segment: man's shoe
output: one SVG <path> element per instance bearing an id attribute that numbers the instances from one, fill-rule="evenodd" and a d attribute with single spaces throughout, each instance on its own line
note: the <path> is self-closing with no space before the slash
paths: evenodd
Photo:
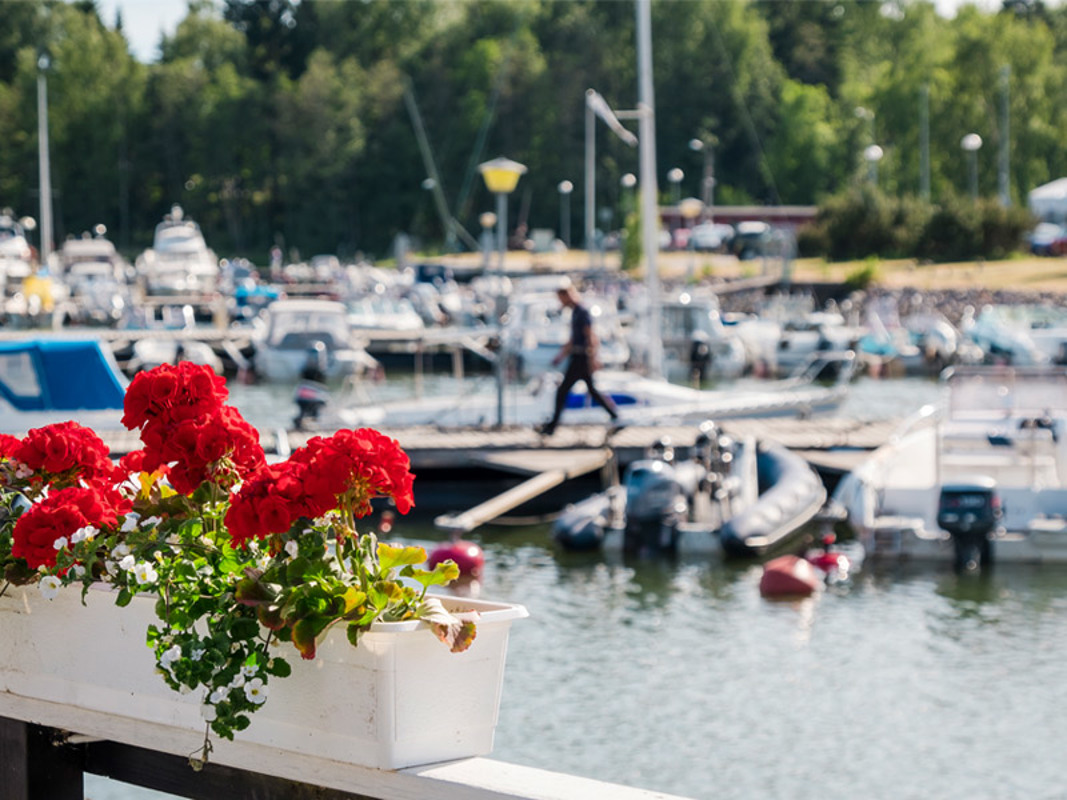
<path id="1" fill-rule="evenodd" d="M 545 437 L 552 436 L 555 430 L 555 426 L 550 423 L 546 423 L 539 426 L 538 431 L 540 435 Z"/>

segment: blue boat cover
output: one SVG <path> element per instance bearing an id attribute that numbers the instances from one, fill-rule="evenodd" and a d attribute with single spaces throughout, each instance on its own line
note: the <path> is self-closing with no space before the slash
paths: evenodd
<path id="1" fill-rule="evenodd" d="M 0 342 L 0 394 L 19 411 L 65 411 L 122 409 L 125 392 L 125 388 L 111 361 L 104 355 L 99 342 L 92 340 L 70 340 L 64 341 L 31 340 L 18 342 Z"/>

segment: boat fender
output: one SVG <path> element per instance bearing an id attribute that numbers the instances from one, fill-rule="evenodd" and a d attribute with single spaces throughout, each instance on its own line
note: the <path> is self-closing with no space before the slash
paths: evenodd
<path id="1" fill-rule="evenodd" d="M 435 549 L 430 555 L 428 561 L 428 565 L 431 570 L 439 563 L 449 560 L 454 561 L 459 569 L 462 576 L 477 578 L 481 576 L 484 566 L 484 554 L 481 547 L 472 541 L 456 540 Z"/>
<path id="2" fill-rule="evenodd" d="M 760 583 L 760 594 L 765 597 L 808 597 L 824 586 L 821 577 L 813 565 L 808 561 L 795 555 L 787 555 L 773 559 L 765 564 Z"/>

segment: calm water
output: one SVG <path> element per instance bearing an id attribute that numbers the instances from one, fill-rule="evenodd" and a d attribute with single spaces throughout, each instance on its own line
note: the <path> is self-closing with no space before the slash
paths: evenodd
<path id="1" fill-rule="evenodd" d="M 545 528 L 488 528 L 476 535 L 488 554 L 483 596 L 526 604 L 531 616 L 513 626 L 494 758 L 697 798 L 969 798 L 1063 798 L 1063 758 L 1067 727 L 1067 567 L 1000 568 L 982 577 L 956 577 L 947 566 L 859 569 L 852 583 L 797 603 L 771 602 L 759 597 L 759 565 L 725 565 L 716 559 L 630 562 L 599 556 L 576 557 L 554 551 Z M 936 397 L 936 386 L 910 381 L 860 383 L 845 412 L 870 418 L 901 415 Z M 127 800 L 163 796 L 91 778 L 86 794 L 94 800 Z M 257 424 L 273 422 L 253 407 L 270 392 L 242 387 L 232 399 Z M 438 535 L 410 523 L 398 533 L 432 547 Z"/>

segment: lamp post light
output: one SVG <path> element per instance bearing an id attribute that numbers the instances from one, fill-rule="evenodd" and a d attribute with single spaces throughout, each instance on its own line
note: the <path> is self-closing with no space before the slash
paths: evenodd
<path id="1" fill-rule="evenodd" d="M 864 149 L 863 156 L 868 165 L 868 180 L 876 187 L 878 183 L 878 164 L 885 154 L 883 150 L 878 144 L 872 144 Z"/>
<path id="2" fill-rule="evenodd" d="M 51 58 L 45 51 L 39 55 L 37 63 L 38 70 L 37 85 L 39 164 L 40 203 L 40 260 L 43 266 L 49 263 L 53 247 L 53 230 L 52 199 L 50 178 L 49 135 L 47 88 L 46 74 L 51 67 Z"/>
<path id="3" fill-rule="evenodd" d="M 977 202 L 978 192 L 978 182 L 977 159 L 978 150 L 982 147 L 983 141 L 981 137 L 976 133 L 969 133 L 962 137 L 960 144 L 962 149 L 968 153 L 969 169 L 969 185 L 971 198 L 973 202 Z"/>
<path id="4" fill-rule="evenodd" d="M 560 235 L 566 248 L 570 249 L 571 244 L 570 225 L 570 196 L 573 191 L 574 187 L 573 183 L 568 180 L 563 180 L 558 184 L 557 188 L 560 195 Z"/>
<path id="5" fill-rule="evenodd" d="M 528 171 L 525 165 L 503 157 L 499 157 L 479 165 L 479 170 L 487 189 L 497 197 L 497 241 L 499 253 L 499 266 L 497 307 L 498 345 L 494 366 L 497 385 L 497 427 L 503 427 L 503 401 L 505 353 L 502 320 L 504 300 L 502 296 L 507 242 L 506 230 L 507 224 L 507 197 L 516 187 L 521 176 Z"/>

